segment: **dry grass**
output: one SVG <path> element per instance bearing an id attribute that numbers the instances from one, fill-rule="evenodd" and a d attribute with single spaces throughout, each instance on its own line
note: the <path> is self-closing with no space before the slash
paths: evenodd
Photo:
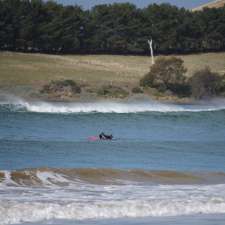
<path id="1" fill-rule="evenodd" d="M 225 53 L 208 53 L 204 54 L 198 54 L 182 56 L 181 58 L 183 59 L 186 67 L 187 67 L 188 71 L 188 76 L 192 76 L 193 73 L 197 70 L 199 70 L 207 66 L 209 66 L 212 70 L 221 74 L 224 74 L 225 72 Z"/>
<path id="2" fill-rule="evenodd" d="M 118 82 L 135 82 L 137 79 L 148 71 L 149 63 L 149 59 L 146 57 L 120 56 L 109 56 L 103 55 L 97 56 L 93 55 L 81 56 L 62 56 L 38 54 L 5 53 L 0 53 L 0 81 L 2 84 L 23 85 L 31 84 L 36 85 L 42 84 L 50 80 L 61 79 L 72 79 L 83 82 L 94 83 L 109 81 Z"/>
<path id="3" fill-rule="evenodd" d="M 81 83 L 88 84 L 92 86 L 97 86 L 112 83 L 118 85 L 136 85 L 141 77 L 149 71 L 150 63 L 150 58 L 146 56 L 122 56 L 100 55 L 87 55 L 83 56 L 77 55 L 67 55 L 63 56 L 57 55 L 35 54 L 14 53 L 8 52 L 0 52 L 0 85 L 3 87 L 23 87 L 38 88 L 51 80 L 64 79 L 72 79 Z M 202 54 L 179 56 L 184 59 L 185 65 L 189 71 L 187 75 L 190 76 L 193 72 L 206 66 L 210 66 L 212 70 L 222 73 L 225 73 L 225 53 L 210 53 L 208 54 Z"/>
<path id="4" fill-rule="evenodd" d="M 225 0 L 215 0 L 217 1 L 213 1 L 209 3 L 202 5 L 193 9 L 192 11 L 200 11 L 204 9 L 205 8 L 219 8 L 224 6 L 225 4 Z"/>

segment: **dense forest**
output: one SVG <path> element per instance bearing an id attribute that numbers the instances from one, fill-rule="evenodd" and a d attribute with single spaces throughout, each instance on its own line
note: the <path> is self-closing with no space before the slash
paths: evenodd
<path id="1" fill-rule="evenodd" d="M 98 53 L 121 54 L 149 54 L 149 49 L 147 40 L 152 38 L 154 42 L 154 47 L 157 53 L 162 53 L 166 54 L 175 53 L 189 53 L 198 52 L 221 51 L 225 51 L 225 7 L 216 9 L 205 9 L 202 11 L 194 12 L 168 4 L 152 4 L 145 8 L 141 9 L 132 4 L 128 3 L 105 5 L 98 5 L 89 10 L 85 10 L 78 6 L 65 6 L 52 1 L 45 2 L 41 0 L 0 0 L 0 50 L 20 51 L 27 52 L 62 53 Z"/>

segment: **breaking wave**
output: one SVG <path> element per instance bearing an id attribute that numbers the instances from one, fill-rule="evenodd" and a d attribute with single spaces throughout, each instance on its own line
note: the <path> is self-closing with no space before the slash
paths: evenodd
<path id="1" fill-rule="evenodd" d="M 11 111 L 44 113 L 95 113 L 93 112 L 102 113 L 131 113 L 154 112 L 160 112 L 164 113 L 171 112 L 199 112 L 218 111 L 225 110 L 225 101 L 221 100 L 216 100 L 208 102 L 199 102 L 195 104 L 170 104 L 162 103 L 154 101 L 141 101 L 119 102 L 112 102 L 102 101 L 98 102 L 68 103 L 39 102 L 41 101 L 31 102 L 19 99 L 11 99 L 7 101 L 0 102 L 0 111 Z"/>
<path id="2" fill-rule="evenodd" d="M 109 169 L 55 169 L 41 168 L 35 169 L 12 171 L 0 171 L 0 218 L 1 224 L 16 224 L 26 222 L 33 222 L 59 219 L 74 220 L 97 219 L 111 219 L 128 217 L 132 218 L 145 217 L 157 217 L 199 214 L 225 213 L 225 184 L 217 184 L 216 180 L 224 181 L 225 173 L 209 173 L 201 174 L 166 171 L 117 170 Z M 146 182 L 150 182 L 149 186 Z"/>
<path id="3" fill-rule="evenodd" d="M 11 171 L 0 171 L 0 185 L 13 186 L 67 186 L 76 185 L 79 183 L 83 183 L 101 185 L 123 185 L 128 183 L 137 184 L 149 184 L 153 185 L 158 184 L 217 184 L 225 183 L 225 173 L 220 172 L 202 173 L 179 172 L 173 171 L 159 171 L 137 170 L 129 170 L 107 169 L 88 169 L 84 168 L 70 169 L 62 169 L 42 168 L 37 169 L 31 169 Z"/>

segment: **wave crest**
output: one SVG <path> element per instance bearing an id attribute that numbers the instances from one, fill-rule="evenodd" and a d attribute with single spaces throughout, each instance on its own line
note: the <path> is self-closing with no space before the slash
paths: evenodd
<path id="1" fill-rule="evenodd" d="M 192 104 L 187 105 L 175 104 L 170 104 L 162 103 L 154 101 L 134 102 L 104 102 L 102 101 L 98 102 L 68 103 L 39 102 L 31 102 L 19 99 L 10 100 L 0 103 L 0 111 L 24 111 L 42 113 L 94 113 L 94 112 L 101 113 L 131 113 L 154 112 L 165 112 L 163 113 L 172 112 L 199 112 L 216 111 L 225 110 L 225 102 L 221 100 L 216 100 L 209 102 L 199 102 L 199 104 Z"/>
<path id="2" fill-rule="evenodd" d="M 14 224 L 26 222 L 33 222 L 60 219 L 71 220 L 102 219 L 107 219 L 128 217 L 133 218 L 153 216 L 152 217 L 176 216 L 198 214 L 225 213 L 225 182 L 220 185 L 218 181 L 225 181 L 225 173 L 187 173 L 171 171 L 118 170 L 110 169 L 61 169 L 40 168 L 36 169 L 32 169 L 12 171 L 0 171 L 0 218 L 1 224 Z"/>
<path id="3" fill-rule="evenodd" d="M 125 184 L 129 182 L 135 183 L 158 184 L 202 184 L 215 183 L 213 184 L 225 183 L 225 173 L 190 173 L 170 171 L 156 171 L 134 170 L 101 169 L 60 169 L 40 168 L 38 169 L 21 170 L 13 171 L 0 171 L 0 184 L 4 185 L 2 184 L 13 186 L 55 186 L 53 185 L 62 186 L 69 186 L 75 184 L 79 182 L 83 182 L 91 184 L 104 185 L 114 184 L 119 185 Z"/>

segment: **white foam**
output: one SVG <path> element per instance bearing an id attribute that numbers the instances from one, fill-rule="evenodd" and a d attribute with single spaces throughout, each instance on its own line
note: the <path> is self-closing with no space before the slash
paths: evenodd
<path id="1" fill-rule="evenodd" d="M 29 102 L 22 100 L 16 99 L 12 103 L 16 108 L 16 110 L 20 108 L 21 109 L 23 108 L 30 112 L 49 113 L 90 113 L 94 112 L 105 113 L 129 113 L 152 112 L 191 112 L 212 111 L 225 110 L 225 102 L 221 100 L 219 102 L 218 100 L 209 102 L 202 102 L 198 104 L 192 105 L 167 104 L 154 101 L 136 102 L 108 102 L 104 101 L 96 102 L 72 103 L 61 103 L 39 102 Z"/>
<path id="2" fill-rule="evenodd" d="M 5 188 L 1 190 L 2 195 L 0 198 L 0 218 L 1 224 L 12 224 L 26 222 L 35 222 L 43 220 L 58 219 L 71 219 L 75 220 L 96 219 L 111 219 L 128 217 L 132 218 L 143 217 L 156 217 L 175 216 L 199 214 L 225 214 L 225 184 L 222 185 L 207 185 L 203 186 L 185 185 L 181 186 L 177 185 L 145 186 L 135 186 L 130 185 L 120 186 L 104 186 L 98 185 L 77 187 L 67 189 L 59 188 L 54 190 L 42 188 L 34 189 L 14 189 L 10 188 L 8 192 Z"/>
<path id="3" fill-rule="evenodd" d="M 0 182 L 0 187 L 3 186 L 5 187 L 13 185 L 13 186 L 17 185 L 11 178 L 11 172 L 9 171 L 2 171 L 0 172 L 4 173 L 4 177 L 2 182 Z"/>
<path id="4" fill-rule="evenodd" d="M 0 202 L 0 219 L 2 224 L 11 224 L 25 222 L 34 222 L 43 220 L 58 219 L 73 219 L 77 220 L 92 219 L 111 219 L 127 217 L 133 218 L 140 217 L 147 217 L 151 216 L 153 217 L 172 216 L 196 214 L 214 214 L 225 213 L 225 202 L 220 202 L 213 199 L 198 201 L 194 200 L 188 201 L 184 201 L 178 199 L 169 201 L 165 200 L 135 200 L 113 201 L 106 201 L 86 204 L 78 203 L 59 204 L 55 203 L 49 203 L 27 202 L 23 203 L 19 202 Z"/>
<path id="5" fill-rule="evenodd" d="M 56 173 L 50 172 L 43 172 L 37 171 L 36 175 L 38 179 L 42 182 L 43 185 L 48 186 L 54 186 L 54 183 L 57 184 L 56 186 L 60 184 L 61 183 L 69 183 L 70 181 L 65 178 L 61 175 Z"/>

